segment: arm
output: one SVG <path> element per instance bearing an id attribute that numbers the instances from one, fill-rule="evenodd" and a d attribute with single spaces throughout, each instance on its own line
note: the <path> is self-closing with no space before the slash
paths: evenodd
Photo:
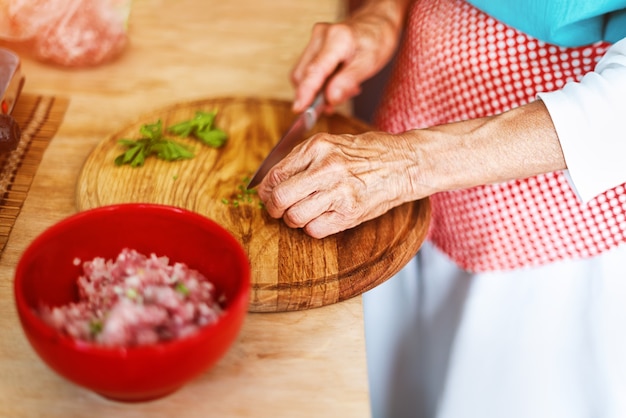
<path id="1" fill-rule="evenodd" d="M 594 72 L 585 75 L 580 82 L 571 82 L 555 92 L 538 94 L 540 100 L 495 116 L 434 127 L 428 131 L 438 131 L 441 138 L 420 143 L 420 151 L 429 155 L 423 157 L 418 182 L 432 186 L 434 192 L 450 190 L 521 178 L 568 168 L 574 186 L 583 200 L 587 201 L 603 192 L 626 182 L 626 132 L 623 121 L 626 116 L 626 38 L 611 47 L 596 67 Z M 416 197 L 424 193 L 418 189 Z"/>
<path id="2" fill-rule="evenodd" d="M 352 227 L 381 215 L 395 206 L 425 197 L 437 192 L 520 178 L 566 168 L 556 132 L 546 108 L 540 100 L 496 116 L 460 122 L 396 134 L 373 132 L 357 135 L 341 135 L 317 134 L 297 147 L 271 170 L 259 186 L 258 192 L 270 215 L 276 218 L 282 217 L 288 226 L 303 228 L 311 236 L 321 238 Z"/>
<path id="3" fill-rule="evenodd" d="M 406 0 L 368 0 L 343 22 L 333 24 L 327 23 L 319 23 L 314 26 L 311 38 L 291 73 L 291 80 L 296 89 L 293 110 L 299 113 L 312 102 L 314 96 L 339 65 L 342 67 L 327 84 L 325 95 L 330 107 L 336 106 L 359 93 L 360 83 L 378 72 L 392 56 L 396 48 L 410 1 Z"/>
<path id="4" fill-rule="evenodd" d="M 556 131 L 549 114 L 543 102 L 539 100 L 498 115 L 438 126 L 422 131 L 414 131 L 406 133 L 418 140 L 416 153 L 419 157 L 420 172 L 411 174 L 417 187 L 412 187 L 407 193 L 415 199 L 419 199 L 436 192 L 447 191 L 527 177 L 566 168 L 565 162 Z M 419 185 L 428 185 L 427 189 Z"/>

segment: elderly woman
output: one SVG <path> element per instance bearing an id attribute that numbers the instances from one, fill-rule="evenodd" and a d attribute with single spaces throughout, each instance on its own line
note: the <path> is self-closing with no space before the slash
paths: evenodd
<path id="1" fill-rule="evenodd" d="M 478 0 L 370 0 L 340 24 L 316 24 L 310 42 L 291 75 L 297 91 L 293 111 L 301 111 L 329 77 L 324 93 L 330 108 L 358 94 L 360 83 L 382 69 L 400 45 L 389 85 L 377 113 L 377 131 L 358 135 L 315 134 L 270 171 L 258 189 L 270 215 L 320 238 L 357 225 L 407 201 L 430 197 L 433 210 L 429 237 L 414 260 L 396 276 L 364 296 L 368 364 L 374 417 L 626 417 L 626 338 L 622 328 L 626 318 L 626 81 L 626 0 L 500 1 Z"/>

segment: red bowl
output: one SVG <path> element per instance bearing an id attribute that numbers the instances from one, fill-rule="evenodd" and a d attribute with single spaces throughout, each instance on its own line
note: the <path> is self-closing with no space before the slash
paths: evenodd
<path id="1" fill-rule="evenodd" d="M 150 204 L 120 204 L 80 212 L 47 229 L 30 244 L 21 257 L 15 273 L 14 292 L 17 310 L 24 332 L 35 351 L 51 368 L 72 382 L 111 399 L 130 402 L 143 401 L 162 397 L 175 391 L 213 366 L 236 340 L 248 309 L 250 286 L 250 267 L 248 258 L 239 242 L 225 229 L 210 219 L 180 208 Z M 125 246 L 143 253 L 168 256 L 171 262 L 182 262 L 204 274 L 226 298 L 224 313 L 216 323 L 206 326 L 189 337 L 154 345 L 125 348 L 109 348 L 75 340 L 57 331 L 43 322 L 36 312 L 42 305 L 57 306 L 77 300 L 76 283 L 82 269 L 73 262 L 77 258 L 84 261 L 97 257 L 115 258 Z"/>

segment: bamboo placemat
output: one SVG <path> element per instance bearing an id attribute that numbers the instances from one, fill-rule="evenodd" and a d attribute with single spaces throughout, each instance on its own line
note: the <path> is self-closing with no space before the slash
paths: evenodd
<path id="1" fill-rule="evenodd" d="M 10 153 L 0 155 L 0 253 L 3 251 L 16 219 L 21 209 L 46 148 L 60 126 L 69 103 L 69 99 L 36 95 L 22 94 L 13 110 L 12 115 L 22 130 L 21 139 L 16 149 Z"/>

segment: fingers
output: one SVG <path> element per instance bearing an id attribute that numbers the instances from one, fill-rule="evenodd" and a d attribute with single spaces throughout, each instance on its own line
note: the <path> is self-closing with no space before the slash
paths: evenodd
<path id="1" fill-rule="evenodd" d="M 332 107 L 344 102 L 359 92 L 360 79 L 347 77 L 343 68 L 333 75 L 339 66 L 343 63 L 348 63 L 354 55 L 355 46 L 352 30 L 345 24 L 336 24 L 319 23 L 314 26 L 312 37 L 291 75 L 291 79 L 296 88 L 293 108 L 293 112 L 301 112 L 312 102 L 314 97 L 328 80 L 324 93 L 328 104 Z"/>
<path id="2" fill-rule="evenodd" d="M 377 204 L 377 200 L 384 200 L 389 188 L 382 186 L 379 181 L 369 181 L 381 169 L 373 169 L 372 164 L 380 153 L 378 149 L 368 151 L 353 147 L 354 137 L 349 135 L 331 135 L 322 133 L 315 135 L 296 147 L 291 153 L 270 170 L 259 186 L 257 191 L 269 215 L 275 218 L 282 218 L 286 225 L 295 228 L 302 228 L 313 237 L 320 238 L 357 225 L 369 217 L 374 216 L 383 208 L 388 208 L 387 204 Z M 373 197 L 368 201 L 363 201 L 363 195 Z"/>
<path id="3" fill-rule="evenodd" d="M 316 23 L 313 28 L 310 40 L 309 40 L 308 44 L 303 51 L 298 61 L 291 72 L 291 81 L 296 86 L 301 83 L 307 71 L 311 71 L 308 68 L 316 59 L 326 40 L 326 33 L 331 24 L 327 23 Z M 329 71 L 332 71 L 332 64 L 329 65 Z"/>
<path id="4" fill-rule="evenodd" d="M 279 196 L 281 192 L 274 190 L 276 199 L 275 205 L 265 205 L 269 213 L 276 218 L 282 218 L 286 225 L 292 228 L 303 228 L 307 234 L 315 238 L 323 238 L 357 225 L 362 217 L 358 206 L 353 199 L 345 199 L 344 193 L 349 196 L 353 194 L 345 185 L 322 183 L 310 179 L 311 183 L 318 184 L 314 192 L 301 191 L 296 194 Z M 285 202 L 289 202 L 296 201 L 283 209 L 273 212 L 279 207 L 283 207 Z M 285 191 L 289 191 L 290 186 L 286 185 Z"/>
<path id="5" fill-rule="evenodd" d="M 329 80 L 325 93 L 326 100 L 330 107 L 334 107 L 347 101 L 360 93 L 361 91 L 360 83 L 354 82 L 360 79 L 360 72 L 354 65 L 350 64 L 343 67 Z"/>
<path id="6" fill-rule="evenodd" d="M 283 216 L 283 221 L 289 226 L 295 228 L 303 228 L 306 233 L 315 238 L 323 238 L 342 231 L 357 225 L 364 219 L 361 205 L 351 197 L 354 192 L 344 185 L 337 185 L 319 191 L 314 194 L 310 195 L 287 210 Z"/>
<path id="7" fill-rule="evenodd" d="M 340 217 L 338 212 L 333 211 L 324 213 L 312 220 L 304 227 L 304 231 L 310 236 L 314 238 L 320 239 L 348 229 L 356 225 L 345 224 L 343 217 Z"/>
<path id="8" fill-rule="evenodd" d="M 295 228 L 303 228 L 314 219 L 331 210 L 332 202 L 329 198 L 328 194 L 321 190 L 308 195 L 304 198 L 290 207 L 284 213 L 282 217 L 283 221 L 290 227 Z"/>
<path id="9" fill-rule="evenodd" d="M 293 70 L 291 74 L 291 82 L 296 87 L 295 96 L 293 104 L 293 111 L 298 113 L 303 111 L 311 102 L 325 81 L 328 74 L 332 72 L 334 63 L 327 64 L 321 61 L 318 56 L 321 49 L 325 41 L 325 27 L 329 25 L 325 23 L 319 23 L 314 26 L 312 36 Z M 328 66 L 328 70 L 324 69 Z"/>
<path id="10" fill-rule="evenodd" d="M 318 191 L 320 182 L 311 178 L 315 176 L 317 170 L 308 170 L 314 159 L 319 157 L 321 153 L 318 151 L 313 151 L 308 148 L 304 149 L 306 143 L 303 143 L 294 148 L 288 157 L 284 159 L 274 166 L 259 185 L 257 191 L 258 195 L 265 204 L 265 208 L 272 217 L 279 218 L 283 216 L 286 210 L 310 195 L 312 195 Z M 317 149 L 323 149 L 324 145 L 318 145 Z"/>

